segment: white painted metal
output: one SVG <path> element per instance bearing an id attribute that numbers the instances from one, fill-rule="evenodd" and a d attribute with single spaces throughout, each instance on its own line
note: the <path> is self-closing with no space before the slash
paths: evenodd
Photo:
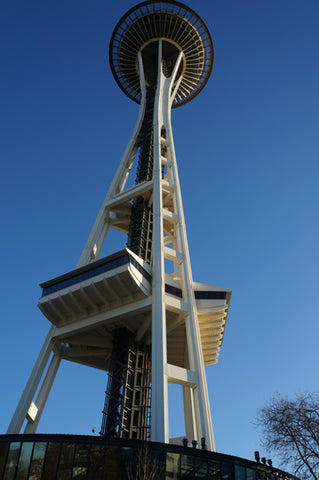
<path id="1" fill-rule="evenodd" d="M 187 306 L 188 315 L 186 321 L 187 343 L 189 369 L 195 372 L 196 381 L 192 387 L 192 393 L 199 408 L 187 408 L 186 415 L 195 427 L 193 439 L 199 441 L 204 436 L 208 450 L 214 450 L 214 442 L 201 343 L 194 293 L 183 209 L 171 125 L 171 108 L 180 79 L 173 90 L 179 65 L 182 59 L 182 51 L 180 53 L 171 76 L 167 79 L 162 72 L 161 47 L 161 40 L 159 40 L 159 60 L 157 88 L 154 112 L 154 136 L 153 207 L 153 290 L 152 355 L 152 439 L 156 441 L 167 442 L 168 438 L 167 374 L 165 370 L 166 354 L 166 337 L 164 255 L 168 253 L 164 245 L 163 222 L 168 219 L 174 232 L 173 248 L 181 261 L 181 266 L 175 265 L 175 273 L 180 275 L 181 284 L 184 292 L 183 299 Z M 168 155 L 170 166 L 167 170 L 167 182 L 173 194 L 173 208 L 163 207 L 163 181 L 161 173 L 161 127 L 165 127 L 167 137 L 165 143 L 168 150 Z M 176 379 L 176 383 L 182 383 Z"/>
<path id="2" fill-rule="evenodd" d="M 30 405 L 29 409 L 27 413 L 27 417 L 28 421 L 34 422 L 34 421 L 36 417 L 38 412 L 38 408 L 33 401 L 32 401 Z"/>
<path id="3" fill-rule="evenodd" d="M 37 389 L 53 348 L 53 344 L 52 340 L 56 328 L 52 325 L 48 334 L 30 376 L 14 414 L 7 430 L 7 434 L 15 433 L 19 433 L 26 417 L 30 406 Z"/>
<path id="4" fill-rule="evenodd" d="M 95 260 L 99 255 L 109 227 L 109 215 L 108 202 L 117 194 L 121 193 L 124 188 L 134 160 L 137 150 L 137 138 L 142 125 L 144 115 L 146 100 L 146 88 L 144 76 L 144 72 L 141 51 L 138 54 L 138 62 L 140 75 L 141 97 L 141 103 L 137 122 L 131 138 L 129 142 L 105 199 L 101 207 L 86 244 L 78 262 L 77 267 L 83 266 L 89 262 Z"/>
<path id="5" fill-rule="evenodd" d="M 53 383 L 60 364 L 61 358 L 58 354 L 54 354 L 52 358 L 43 382 L 36 400 L 35 405 L 37 409 L 37 412 L 34 418 L 28 420 L 24 433 L 35 433 L 38 425 L 45 405 Z"/>
<path id="6" fill-rule="evenodd" d="M 152 278 L 153 282 L 152 303 L 152 400 L 151 409 L 152 413 L 151 428 L 152 440 L 168 443 L 169 439 L 168 420 L 168 391 L 167 374 L 165 369 L 167 361 L 166 322 L 165 299 L 165 280 L 163 246 L 162 190 L 161 179 L 162 175 L 160 158 L 161 156 L 160 133 L 163 122 L 161 105 L 163 92 L 163 80 L 161 60 L 162 43 L 159 39 L 158 50 L 158 64 L 157 87 L 154 106 L 153 131 L 153 219 L 153 253 Z"/>
<path id="7" fill-rule="evenodd" d="M 122 266 L 92 279 L 71 286 L 40 299 L 39 306 L 53 324 L 8 429 L 8 433 L 16 433 L 20 431 L 53 349 L 53 338 L 57 349 L 48 368 L 35 403 L 38 410 L 34 418 L 29 418 L 25 433 L 35 432 L 56 374 L 61 358 L 104 369 L 107 356 L 112 344 L 112 329 L 129 322 L 129 328 L 135 332 L 138 341 L 144 336 L 152 345 L 152 417 L 151 434 L 154 441 L 169 443 L 168 406 L 168 383 L 181 384 L 183 391 L 186 435 L 189 441 L 205 439 L 208 451 L 215 449 L 204 365 L 215 364 L 223 337 L 229 301 L 195 301 L 194 288 L 198 289 L 202 286 L 193 282 L 171 123 L 171 107 L 181 82 L 177 75 L 183 52 L 178 55 L 172 74 L 168 78 L 163 74 L 161 52 L 163 42 L 158 39 L 158 73 L 153 122 L 153 180 L 148 182 L 143 182 L 125 190 L 125 186 L 138 149 L 137 141 L 142 125 L 146 102 L 146 88 L 141 51 L 138 55 L 139 70 L 142 99 L 136 126 L 98 215 L 77 266 L 81 267 L 98 258 L 109 227 L 127 232 L 130 218 L 130 201 L 138 195 L 142 195 L 153 209 L 152 267 L 130 252 L 135 258 L 152 276 L 152 291 L 149 283 L 135 267 Z M 166 283 L 182 290 L 182 299 L 164 291 Z M 172 275 L 165 271 L 166 263 L 172 264 Z M 219 290 L 215 287 L 204 286 L 206 290 Z M 168 350 L 168 339 L 174 345 Z M 64 344 L 73 346 L 62 349 Z M 168 361 L 168 353 L 174 361 Z"/>
<path id="8" fill-rule="evenodd" d="M 186 438 L 192 440 L 190 439 L 195 439 L 196 435 L 195 409 L 194 404 L 194 387 L 187 385 L 183 385 L 183 390 L 184 412 L 185 430 Z"/>

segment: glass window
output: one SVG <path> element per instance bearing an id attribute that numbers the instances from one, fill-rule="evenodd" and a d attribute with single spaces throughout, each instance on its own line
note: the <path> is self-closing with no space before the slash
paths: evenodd
<path id="1" fill-rule="evenodd" d="M 239 465 L 235 465 L 235 480 L 245 480 L 245 474 L 246 476 L 245 467 Z"/>
<path id="2" fill-rule="evenodd" d="M 234 478 L 234 468 L 233 464 L 229 463 L 222 462 L 222 480 L 226 480 Z"/>
<path id="3" fill-rule="evenodd" d="M 4 480 L 13 480 L 14 478 L 18 460 L 19 456 L 21 443 L 19 442 L 11 442 L 7 462 L 5 468 L 3 479 Z"/>
<path id="4" fill-rule="evenodd" d="M 58 472 L 58 479 L 61 480 L 70 480 L 71 476 L 73 461 L 74 451 L 75 445 L 70 443 L 63 443 L 62 445 Z"/>
<path id="5" fill-rule="evenodd" d="M 222 299 L 226 299 L 226 292 L 218 291 L 195 291 L 195 298 L 198 299 L 217 299 L 215 300 Z"/>
<path id="6" fill-rule="evenodd" d="M 114 260 L 112 260 L 101 265 L 97 266 L 78 274 L 74 274 L 70 277 L 64 280 L 62 280 L 56 283 L 43 288 L 42 296 L 45 296 L 62 289 L 98 275 L 125 264 L 129 262 L 128 254 L 124 256 Z"/>
<path id="7" fill-rule="evenodd" d="M 21 449 L 17 472 L 16 476 L 16 480 L 26 480 L 27 478 L 33 447 L 33 442 L 24 442 Z"/>
<path id="8" fill-rule="evenodd" d="M 248 468 L 246 468 L 246 480 L 256 480 L 256 474 L 255 470 Z"/>
<path id="9" fill-rule="evenodd" d="M 198 479 L 207 479 L 208 471 L 208 464 L 206 459 L 196 458 L 195 463 L 195 478 Z"/>
<path id="10" fill-rule="evenodd" d="M 104 479 L 118 479 L 127 478 L 125 474 L 123 477 L 120 470 L 121 466 L 122 455 L 120 456 L 121 452 L 119 447 L 106 446 L 105 458 L 105 463 L 104 468 L 105 474 Z M 123 464 L 122 466 L 123 470 L 124 468 Z"/>
<path id="11" fill-rule="evenodd" d="M 28 480 L 40 480 L 41 478 L 42 471 L 44 460 L 47 444 L 46 442 L 36 442 L 34 446 L 31 465 Z"/>
<path id="12" fill-rule="evenodd" d="M 51 480 L 55 478 L 56 478 L 57 466 L 58 466 L 60 449 L 60 443 L 49 443 L 48 446 L 45 461 L 43 476 L 42 480 Z"/>
<path id="13" fill-rule="evenodd" d="M 267 479 L 266 474 L 264 471 L 256 471 L 256 478 L 259 480 L 265 480 Z"/>
<path id="14" fill-rule="evenodd" d="M 9 442 L 5 442 L 7 443 L 0 443 L 0 478 L 2 478 L 2 474 L 4 469 L 7 453 L 9 445 Z"/>
<path id="15" fill-rule="evenodd" d="M 278 476 L 271 472 L 267 472 L 266 477 L 267 475 L 267 479 L 274 480 L 278 480 Z"/>
<path id="16" fill-rule="evenodd" d="M 150 448 L 148 445 L 142 445 L 132 449 L 128 448 L 121 448 L 121 458 L 120 463 L 121 467 L 121 471 L 115 472 L 117 476 L 109 476 L 112 478 L 129 480 L 146 479 L 163 480 L 165 471 L 165 454 L 161 451 Z"/>
<path id="17" fill-rule="evenodd" d="M 76 447 L 74 459 L 73 471 L 72 475 L 72 479 L 76 479 L 78 480 L 83 479 L 83 480 L 87 478 L 88 461 L 90 450 L 90 445 L 84 444 L 77 444 Z"/>
<path id="18" fill-rule="evenodd" d="M 221 478 L 221 464 L 218 462 L 209 462 L 208 465 L 209 479 L 212 480 L 220 480 Z"/>
<path id="19" fill-rule="evenodd" d="M 177 480 L 179 477 L 179 467 L 180 455 L 175 453 L 167 452 L 166 459 L 166 480 Z"/>
<path id="20" fill-rule="evenodd" d="M 158 450 L 153 449 L 152 453 L 153 465 L 156 466 L 155 471 L 153 468 L 154 475 L 154 479 L 159 480 L 164 480 L 165 476 L 166 468 L 166 452 L 163 452 L 162 449 Z"/>
<path id="21" fill-rule="evenodd" d="M 194 457 L 190 455 L 181 455 L 181 479 L 189 479 L 194 477 Z"/>
<path id="22" fill-rule="evenodd" d="M 105 451 L 105 445 L 91 445 L 91 448 L 89 462 L 87 480 L 103 480 L 104 465 Z"/>
<path id="23" fill-rule="evenodd" d="M 140 478 L 138 477 L 137 466 L 137 457 L 138 455 L 136 449 L 126 448 L 124 447 L 120 449 L 120 460 L 122 467 L 122 474 L 124 474 L 124 478 L 131 479 Z M 117 472 L 118 476 L 113 478 L 120 478 L 120 472 Z M 111 448 L 113 447 L 108 447 Z"/>

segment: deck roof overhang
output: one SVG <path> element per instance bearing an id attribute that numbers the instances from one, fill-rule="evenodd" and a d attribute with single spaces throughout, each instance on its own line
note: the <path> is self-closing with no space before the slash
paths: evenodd
<path id="1" fill-rule="evenodd" d="M 113 332 L 118 328 L 125 327 L 135 334 L 137 342 L 144 338 L 147 343 L 151 343 L 152 282 L 151 267 L 127 248 L 114 254 L 41 284 L 43 295 L 39 300 L 38 306 L 51 323 L 57 327 L 55 337 L 56 349 L 63 358 L 108 371 L 112 346 Z M 229 290 L 193 282 L 204 361 L 205 366 L 216 363 L 223 338 L 231 294 Z M 167 354 L 169 363 L 184 367 L 187 341 L 185 323 L 187 313 L 179 281 L 166 273 L 165 300 L 167 324 Z"/>

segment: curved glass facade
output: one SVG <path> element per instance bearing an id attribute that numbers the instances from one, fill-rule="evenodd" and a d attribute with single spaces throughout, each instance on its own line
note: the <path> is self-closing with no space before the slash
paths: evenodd
<path id="1" fill-rule="evenodd" d="M 59 435 L 49 435 L 35 434 L 33 435 L 0 435 L 0 479 L 5 480 L 135 480 L 141 479 L 146 480 L 191 480 L 195 479 L 206 480 L 299 480 L 294 476 L 269 466 L 240 458 L 203 450 L 158 443 L 119 439 L 109 439 L 93 436 Z"/>

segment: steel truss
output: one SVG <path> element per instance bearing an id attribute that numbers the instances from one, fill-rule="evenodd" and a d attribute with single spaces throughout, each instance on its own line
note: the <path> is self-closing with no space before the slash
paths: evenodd
<path id="1" fill-rule="evenodd" d="M 143 440 L 150 439 L 150 382 L 151 370 L 150 347 L 143 342 L 136 343 L 134 335 L 125 328 L 120 328 L 115 333 L 113 339 L 113 350 L 111 360 L 111 364 L 107 386 L 105 404 L 103 412 L 102 427 L 100 432 L 102 436 L 114 438 L 135 438 Z"/>

